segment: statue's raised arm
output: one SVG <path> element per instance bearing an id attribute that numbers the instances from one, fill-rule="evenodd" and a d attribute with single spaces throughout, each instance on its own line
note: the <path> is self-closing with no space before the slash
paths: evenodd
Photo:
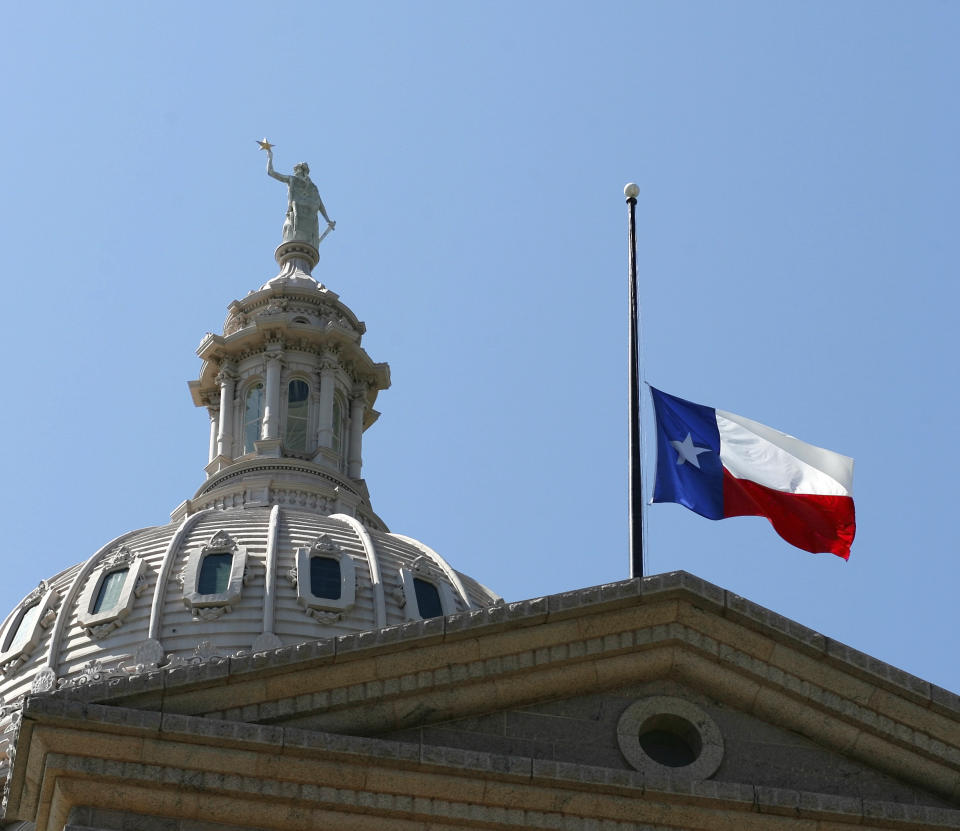
<path id="1" fill-rule="evenodd" d="M 266 171 L 269 176 L 285 183 L 289 184 L 291 176 L 279 173 L 273 168 L 273 156 L 271 147 L 266 147 L 265 149 L 267 153 L 267 166 Z"/>
<path id="2" fill-rule="evenodd" d="M 265 139 L 257 143 L 267 152 L 267 174 L 288 185 L 288 205 L 283 230 L 283 242 L 303 242 L 317 248 L 322 238 L 319 233 L 318 211 L 328 223 L 324 236 L 335 228 L 335 222 L 329 218 L 317 188 L 309 176 L 309 167 L 304 161 L 294 166 L 292 175 L 287 175 L 276 172 L 273 167 L 272 145 Z"/>

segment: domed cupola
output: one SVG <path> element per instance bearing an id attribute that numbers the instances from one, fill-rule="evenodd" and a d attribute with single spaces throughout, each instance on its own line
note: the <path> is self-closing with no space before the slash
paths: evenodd
<path id="1" fill-rule="evenodd" d="M 265 651 L 500 603 L 498 595 L 456 570 L 429 547 L 409 537 L 391 533 L 372 510 L 362 472 L 362 432 L 376 421 L 375 397 L 390 384 L 388 365 L 374 362 L 360 344 L 365 327 L 339 297 L 312 277 L 321 240 L 334 228 L 303 164 L 290 177 L 274 172 L 269 143 L 261 143 L 268 152 L 268 173 L 288 184 L 288 207 L 282 242 L 275 254 L 281 272 L 230 306 L 222 334 L 207 334 L 197 350 L 203 362 L 199 378 L 189 384 L 194 403 L 210 411 L 210 448 L 204 485 L 174 510 L 169 524 L 123 533 L 83 561 L 42 582 L 7 615 L 0 627 L 0 776 L 3 771 L 4 733 L 25 694 Z M 317 234 L 317 213 L 328 222 L 324 235 Z"/>
<path id="2" fill-rule="evenodd" d="M 373 407 L 379 392 L 391 385 L 388 365 L 374 362 L 360 344 L 365 327 L 337 295 L 309 276 L 317 254 L 303 251 L 304 244 L 284 243 L 275 252 L 282 271 L 254 292 L 230 304 L 222 334 L 207 334 L 196 351 L 203 361 L 199 379 L 189 384 L 195 405 L 207 407 L 210 417 L 210 444 L 206 483 L 173 514 L 175 519 L 206 507 L 236 507 L 284 503 L 309 507 L 325 514 L 344 512 L 360 517 L 366 525 L 385 531 L 385 526 L 373 513 L 362 477 L 362 434 L 380 415 Z"/>

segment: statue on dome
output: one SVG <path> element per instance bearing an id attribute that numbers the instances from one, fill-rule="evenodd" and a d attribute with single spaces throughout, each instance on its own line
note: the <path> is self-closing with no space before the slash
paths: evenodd
<path id="1" fill-rule="evenodd" d="M 282 242 L 305 242 L 317 249 L 320 243 L 335 227 L 336 223 L 329 218 L 317 188 L 309 176 L 309 166 L 304 162 L 294 165 L 292 176 L 276 172 L 273 167 L 272 145 L 265 138 L 257 144 L 267 152 L 267 174 L 288 185 L 288 206 L 282 232 Z M 328 223 L 322 237 L 319 232 L 318 211 Z"/>

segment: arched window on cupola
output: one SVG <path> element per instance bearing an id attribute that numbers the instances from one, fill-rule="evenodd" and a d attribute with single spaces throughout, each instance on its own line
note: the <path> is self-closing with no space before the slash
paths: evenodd
<path id="1" fill-rule="evenodd" d="M 264 407 L 264 385 L 258 382 L 248 389 L 245 399 L 243 426 L 243 453 L 249 453 L 255 451 L 255 442 L 260 439 Z"/>
<path id="2" fill-rule="evenodd" d="M 286 451 L 294 453 L 306 453 L 307 447 L 309 386 L 304 380 L 294 379 L 288 383 L 286 427 L 284 444 Z"/>
<path id="3" fill-rule="evenodd" d="M 340 395 L 334 396 L 332 425 L 332 448 L 338 455 L 340 459 L 340 467 L 343 468 L 344 455 L 343 450 L 345 446 L 345 434 L 346 424 L 344 403 Z"/>

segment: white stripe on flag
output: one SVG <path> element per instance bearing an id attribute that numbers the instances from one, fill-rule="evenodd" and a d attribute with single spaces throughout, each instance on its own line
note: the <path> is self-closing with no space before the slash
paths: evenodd
<path id="1" fill-rule="evenodd" d="M 720 456 L 722 464 L 732 475 L 776 490 L 793 493 L 852 496 L 853 459 L 831 451 L 808 444 L 765 425 L 726 411 L 715 410 L 721 443 Z"/>

